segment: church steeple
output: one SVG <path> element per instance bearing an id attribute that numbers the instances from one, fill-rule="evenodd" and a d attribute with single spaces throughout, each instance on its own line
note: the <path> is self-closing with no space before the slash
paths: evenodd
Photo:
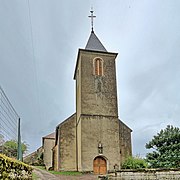
<path id="1" fill-rule="evenodd" d="M 91 33 L 89 39 L 85 48 L 87 50 L 91 50 L 100 51 L 107 52 L 107 51 L 96 35 L 93 30 L 92 32 L 91 30 Z"/>
<path id="2" fill-rule="evenodd" d="M 92 8 L 91 7 L 91 12 L 90 10 L 91 15 L 87 17 L 91 18 L 91 29 L 92 27 L 91 33 L 89 39 L 85 48 L 87 50 L 91 50 L 100 51 L 107 52 L 107 51 L 96 35 L 94 32 L 93 22 L 93 18 L 97 17 L 93 15 L 94 12 Z"/>

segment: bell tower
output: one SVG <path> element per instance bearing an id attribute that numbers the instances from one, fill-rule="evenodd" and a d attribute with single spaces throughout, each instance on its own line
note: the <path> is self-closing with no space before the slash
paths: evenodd
<path id="1" fill-rule="evenodd" d="M 119 124 L 118 115 L 117 95 L 116 78 L 116 64 L 115 60 L 117 56 L 117 53 L 108 52 L 98 38 L 95 33 L 93 27 L 93 17 L 94 19 L 93 11 L 89 11 L 91 12 L 91 18 L 92 30 L 85 49 L 79 49 L 77 59 L 75 71 L 74 76 L 74 80 L 76 80 L 76 141 L 77 171 L 88 171 L 90 170 L 95 172 L 98 170 L 95 169 L 96 165 L 100 160 L 104 163 L 106 167 L 104 171 L 113 170 L 114 164 L 120 164 Z"/>
<path id="2" fill-rule="evenodd" d="M 78 117 L 80 114 L 95 115 L 100 115 L 118 117 L 117 97 L 116 78 L 116 73 L 115 60 L 118 53 L 112 53 L 107 51 L 99 40 L 95 34 L 92 30 L 85 49 L 79 49 L 76 67 L 74 77 L 76 81 L 76 103 Z"/>

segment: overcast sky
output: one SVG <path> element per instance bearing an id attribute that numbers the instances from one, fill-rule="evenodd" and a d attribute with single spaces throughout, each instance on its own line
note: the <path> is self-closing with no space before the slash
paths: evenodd
<path id="1" fill-rule="evenodd" d="M 180 81 L 179 83 L 180 72 L 180 0 L 113 0 L 109 1 L 97 0 L 60 0 L 0 0 L 0 84 L 16 110 L 22 119 L 22 139 L 29 144 L 29 153 L 41 146 L 41 138 L 46 135 L 54 131 L 56 126 L 69 116 L 75 112 L 75 84 L 73 77 L 78 48 L 84 48 L 89 37 L 91 29 L 89 15 L 91 6 L 93 5 L 96 17 L 94 24 L 95 33 L 109 52 L 115 52 L 119 53 L 117 59 L 117 74 L 119 117 L 124 122 L 133 130 L 132 136 L 133 146 L 133 154 L 144 156 L 147 151 L 144 146 L 160 129 L 164 128 L 169 124 L 180 127 Z"/>

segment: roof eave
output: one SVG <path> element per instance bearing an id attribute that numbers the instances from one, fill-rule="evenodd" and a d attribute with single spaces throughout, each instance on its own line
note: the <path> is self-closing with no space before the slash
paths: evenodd
<path id="1" fill-rule="evenodd" d="M 84 49 L 79 49 L 78 52 L 76 64 L 73 78 L 75 81 L 76 79 L 77 68 L 78 66 L 80 53 L 81 51 L 88 52 L 99 53 L 106 54 L 110 54 L 115 55 L 116 58 L 118 54 L 118 53 L 103 51 L 94 50 Z"/>

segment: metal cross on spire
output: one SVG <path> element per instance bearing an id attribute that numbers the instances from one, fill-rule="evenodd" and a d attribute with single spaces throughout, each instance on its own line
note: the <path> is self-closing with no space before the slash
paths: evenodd
<path id="1" fill-rule="evenodd" d="M 94 12 L 92 6 L 91 8 L 91 12 L 90 10 L 91 15 L 87 17 L 91 18 L 91 23 L 92 33 L 93 31 L 93 21 L 94 19 L 93 18 L 97 17 L 93 15 Z"/>

